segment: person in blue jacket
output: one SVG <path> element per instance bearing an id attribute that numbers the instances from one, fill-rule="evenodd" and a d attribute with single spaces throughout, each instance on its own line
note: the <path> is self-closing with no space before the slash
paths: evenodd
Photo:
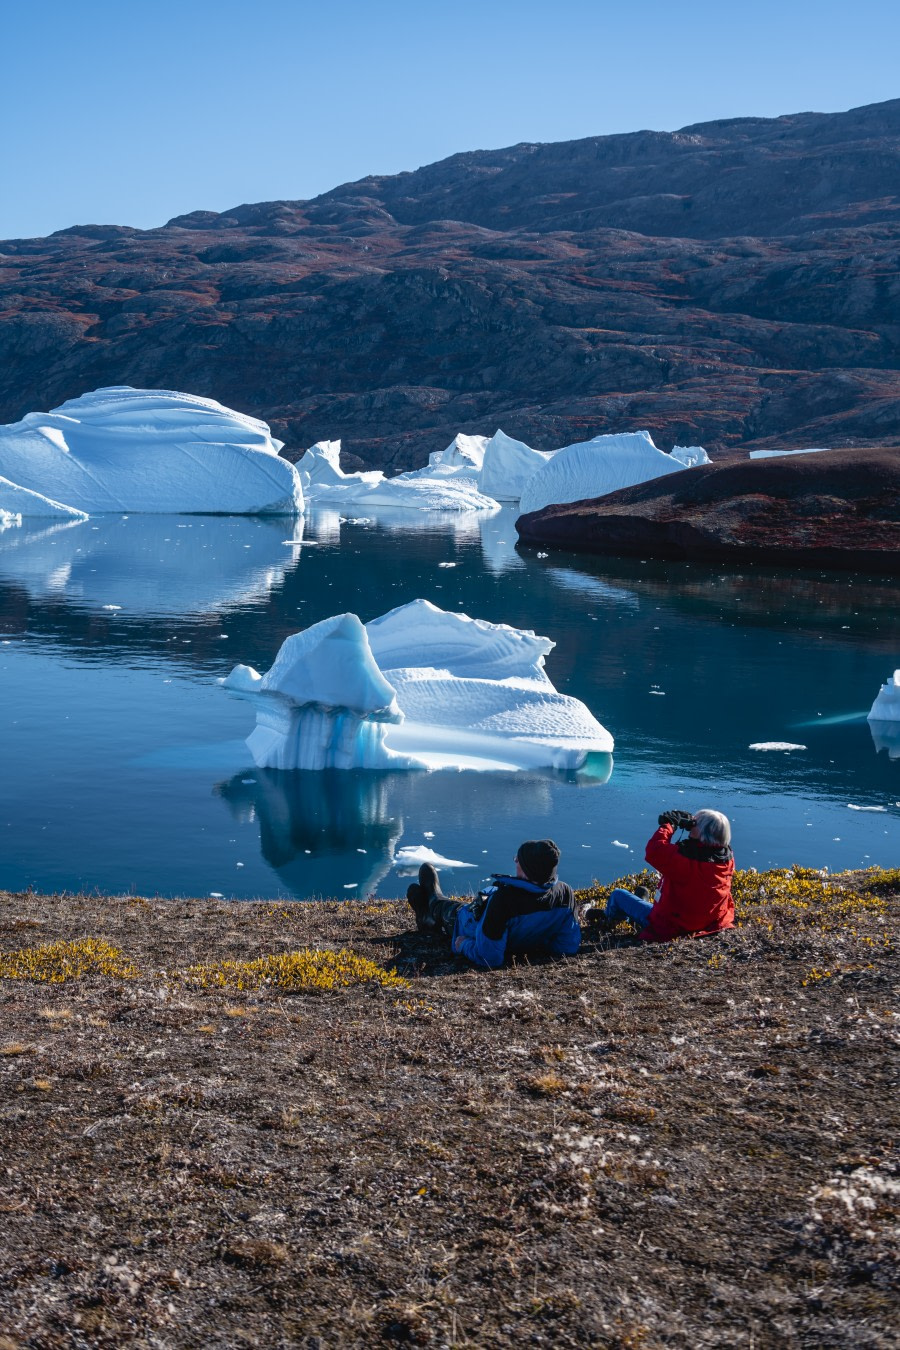
<path id="1" fill-rule="evenodd" d="M 409 886 L 406 897 L 414 913 L 419 932 L 447 935 L 453 950 L 482 968 L 498 968 L 509 955 L 526 954 L 558 956 L 575 954 L 580 946 L 581 930 L 575 915 L 575 899 L 572 887 L 556 878 L 561 851 L 551 839 L 525 841 L 516 852 L 516 876 L 493 874 L 490 884 L 469 904 L 444 897 L 436 869 L 427 863 L 420 866 L 418 882 Z"/>

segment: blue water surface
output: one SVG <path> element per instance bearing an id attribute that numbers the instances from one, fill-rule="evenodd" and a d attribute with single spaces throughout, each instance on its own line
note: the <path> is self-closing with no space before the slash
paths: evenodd
<path id="1" fill-rule="evenodd" d="M 660 809 L 716 806 L 732 817 L 738 864 L 849 867 L 900 863 L 900 735 L 880 740 L 864 719 L 880 685 L 900 662 L 900 583 L 887 577 L 598 558 L 515 550 L 514 508 L 497 515 L 429 518 L 409 512 L 348 521 L 329 511 L 310 512 L 304 522 L 244 518 L 111 516 L 66 525 L 33 524 L 0 533 L 0 887 L 233 897 L 400 896 L 409 880 L 394 860 L 397 848 L 422 845 L 472 866 L 447 875 L 452 891 L 476 889 L 491 870 L 508 870 L 522 838 L 552 835 L 563 849 L 562 875 L 577 886 L 635 870 Z M 583 700 L 617 739 L 613 765 L 600 759 L 583 773 L 279 773 L 255 768 L 243 742 L 254 722 L 251 705 L 228 698 L 216 681 L 240 661 L 265 670 L 287 634 L 346 609 L 367 620 L 420 596 L 450 610 L 538 631 L 557 642 L 546 669 L 558 689 Z M 790 753 L 750 751 L 749 745 L 782 740 L 807 747 Z"/>

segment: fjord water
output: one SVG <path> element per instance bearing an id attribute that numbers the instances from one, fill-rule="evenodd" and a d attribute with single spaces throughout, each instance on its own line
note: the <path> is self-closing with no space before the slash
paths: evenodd
<path id="1" fill-rule="evenodd" d="M 513 508 L 495 517 L 426 518 L 406 511 L 357 522 L 320 509 L 301 521 L 240 517 L 103 516 L 69 525 L 33 524 L 0 532 L 0 888 L 245 897 L 400 896 L 408 883 L 395 852 L 424 844 L 472 867 L 448 873 L 448 887 L 467 892 L 492 870 L 509 870 L 521 838 L 551 835 L 564 850 L 563 875 L 576 886 L 635 870 L 660 809 L 716 806 L 732 817 L 738 866 L 801 864 L 832 869 L 897 863 L 900 820 L 900 742 L 878 749 L 864 717 L 881 683 L 900 662 L 900 584 L 888 578 L 516 552 Z M 546 668 L 557 689 L 581 699 L 616 738 L 614 763 L 601 757 L 582 773 L 280 773 L 255 769 L 243 741 L 254 725 L 251 706 L 228 697 L 216 681 L 240 661 L 265 670 L 288 634 L 346 609 L 368 620 L 420 595 L 449 610 L 537 631 L 556 640 Z M 771 740 L 806 745 L 792 753 L 750 751 L 748 745 Z"/>

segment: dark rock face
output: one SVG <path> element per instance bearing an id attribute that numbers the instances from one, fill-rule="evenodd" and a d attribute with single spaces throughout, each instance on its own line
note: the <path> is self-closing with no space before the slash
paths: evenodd
<path id="1" fill-rule="evenodd" d="M 556 505 L 520 517 L 516 524 L 521 542 L 587 552 L 677 558 L 716 558 L 816 566 L 844 566 L 890 572 L 900 571 L 900 448 L 835 450 L 814 454 L 706 465 L 587 501 Z"/>
<path id="2" fill-rule="evenodd" d="M 491 434 L 498 427 L 545 450 L 596 433 L 648 428 L 661 446 L 700 442 L 716 455 L 738 446 L 877 445 L 900 437 L 900 100 L 844 113 L 704 124 L 674 134 L 646 133 L 459 155 L 411 174 L 361 180 L 311 201 L 247 204 L 222 214 L 198 210 L 154 230 L 82 225 L 42 239 L 0 243 L 0 420 L 7 421 L 105 384 L 169 387 L 206 395 L 268 419 L 293 458 L 317 438 L 341 436 L 354 461 L 398 470 L 418 464 L 459 430 Z"/>

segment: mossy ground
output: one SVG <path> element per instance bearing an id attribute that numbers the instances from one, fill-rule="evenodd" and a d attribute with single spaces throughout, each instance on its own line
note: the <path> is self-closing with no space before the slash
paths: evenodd
<path id="1" fill-rule="evenodd" d="M 0 1347 L 325 1347 L 402 1343 L 439 1346 L 894 1346 L 900 1185 L 895 1159 L 897 1010 L 893 984 L 899 871 L 830 878 L 795 870 L 737 876 L 739 929 L 715 938 L 647 948 L 621 929 L 566 961 L 478 973 L 412 930 L 407 910 L 395 902 L 279 905 L 0 893 Z"/>

